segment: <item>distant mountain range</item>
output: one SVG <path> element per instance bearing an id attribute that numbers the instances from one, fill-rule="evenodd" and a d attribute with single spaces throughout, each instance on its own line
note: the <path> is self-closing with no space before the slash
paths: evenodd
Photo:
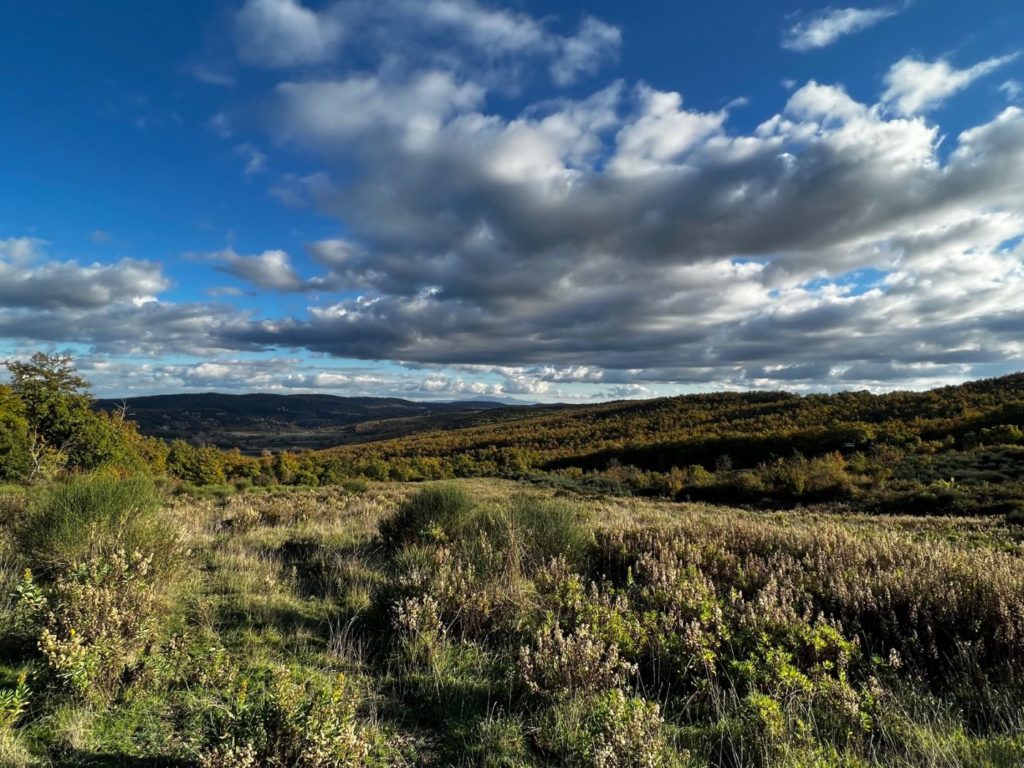
<path id="1" fill-rule="evenodd" d="M 142 434 L 169 439 L 182 439 L 199 444 L 209 444 L 224 448 L 238 448 L 245 451 L 312 449 L 391 438 L 431 429 L 468 427 L 489 420 L 480 417 L 497 410 L 531 408 L 528 404 L 515 405 L 488 399 L 476 399 L 459 402 L 418 402 L 394 398 L 356 397 L 300 394 L 292 395 L 203 393 L 147 396 L 122 399 L 103 399 L 95 401 L 95 408 L 111 411 L 126 407 L 129 418 L 137 423 Z"/>

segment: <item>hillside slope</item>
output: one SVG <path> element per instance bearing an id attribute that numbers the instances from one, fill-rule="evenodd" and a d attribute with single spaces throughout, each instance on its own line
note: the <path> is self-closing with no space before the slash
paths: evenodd
<path id="1" fill-rule="evenodd" d="M 247 452 L 320 448 L 353 442 L 394 437 L 423 429 L 470 425 L 478 414 L 507 407 L 501 403 L 487 401 L 424 403 L 395 398 L 351 397 L 299 394 L 293 395 L 204 393 L 148 396 L 121 400 L 96 400 L 95 408 L 110 411 L 126 407 L 128 417 L 137 423 L 142 434 L 171 440 L 178 439 L 225 448 L 239 448 Z"/>
<path id="2" fill-rule="evenodd" d="M 352 458 L 373 456 L 388 460 L 416 457 L 494 462 L 501 468 L 554 469 L 572 467 L 593 471 L 617 463 L 660 472 L 697 463 L 710 468 L 724 460 L 735 467 L 754 466 L 769 459 L 799 452 L 809 456 L 835 451 L 861 450 L 876 444 L 908 446 L 925 441 L 951 440 L 960 443 L 995 427 L 1024 425 L 1024 373 L 921 392 L 896 392 L 880 395 L 858 392 L 801 396 L 782 392 L 715 393 L 637 401 L 622 401 L 589 406 L 563 406 L 546 409 L 515 409 L 485 414 L 478 425 L 456 430 L 431 430 L 384 442 L 340 447 L 327 453 Z"/>

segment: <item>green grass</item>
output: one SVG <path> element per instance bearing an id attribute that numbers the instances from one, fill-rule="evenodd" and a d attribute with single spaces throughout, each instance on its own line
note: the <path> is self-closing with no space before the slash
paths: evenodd
<path id="1" fill-rule="evenodd" d="M 349 734 L 365 752 L 359 764 L 386 766 L 790 766 L 1010 766 L 1024 761 L 1021 635 L 1024 630 L 1024 550 L 1013 528 L 999 519 L 842 516 L 810 512 L 757 513 L 706 505 L 605 497 L 568 498 L 502 481 L 474 480 L 431 486 L 373 484 L 356 495 L 337 488 L 273 493 L 254 490 L 221 498 L 174 496 L 155 512 L 161 523 L 179 532 L 184 553 L 161 579 L 174 581 L 158 610 L 159 638 L 142 670 L 106 706 L 72 697 L 46 672 L 45 661 L 30 647 L 17 654 L 0 644 L 0 690 L 30 667 L 31 705 L 14 727 L 0 732 L 0 765 L 195 765 L 228 726 L 233 737 L 287 755 L 318 733 Z M 37 502 L 57 519 L 119 519 L 128 507 L 118 492 L 60 488 Z M 39 545 L 0 526 L 0 589 L 9 590 L 25 563 L 39 558 Z M 571 673 L 566 684 L 528 671 L 534 662 Z M 49 562 L 58 572 L 75 550 L 63 533 L 53 538 L 66 554 Z M 311 710 L 315 690 L 329 691 L 338 703 Z M 624 665 L 616 677 L 603 674 L 613 651 Z"/>
<path id="2" fill-rule="evenodd" d="M 97 552 L 121 549 L 130 552 L 138 550 L 154 554 L 158 561 L 164 561 L 175 547 L 174 530 L 159 513 L 161 501 L 152 480 L 141 476 L 124 479 L 100 475 L 75 478 L 55 485 L 32 501 L 23 520 L 13 530 L 17 543 L 29 566 L 46 573 L 52 573 L 76 563 Z"/>

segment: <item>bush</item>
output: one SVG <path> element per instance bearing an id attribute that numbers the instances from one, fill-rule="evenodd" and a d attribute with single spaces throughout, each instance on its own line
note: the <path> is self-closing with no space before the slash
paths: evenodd
<path id="1" fill-rule="evenodd" d="M 358 698 L 342 674 L 332 685 L 299 684 L 283 674 L 276 674 L 268 680 L 235 675 L 222 701 L 212 702 L 206 714 L 206 723 L 199 748 L 199 764 L 201 768 L 255 768 L 268 765 L 284 768 L 356 768 L 365 765 L 373 743 L 370 732 L 359 723 L 356 717 Z"/>
<path id="2" fill-rule="evenodd" d="M 571 564 L 578 564 L 586 554 L 593 542 L 593 535 L 584 523 L 584 517 L 576 506 L 566 501 L 540 498 L 525 494 L 518 494 L 509 501 L 507 508 L 507 522 L 520 548 L 523 567 L 532 570 L 559 556 L 563 557 Z"/>
<path id="3" fill-rule="evenodd" d="M 676 768 L 683 765 L 682 757 L 668 742 L 658 704 L 627 694 L 620 690 L 612 690 L 595 696 L 579 697 L 559 702 L 545 713 L 538 731 L 539 746 L 546 752 L 561 756 L 560 763 L 575 768 Z"/>
<path id="4" fill-rule="evenodd" d="M 367 481 L 361 478 L 348 478 L 341 481 L 340 486 L 346 491 L 353 494 L 365 493 L 369 488 Z"/>
<path id="5" fill-rule="evenodd" d="M 174 530 L 157 514 L 160 501 L 152 480 L 144 477 L 121 479 L 103 476 L 84 476 L 53 486 L 32 505 L 16 532 L 17 545 L 33 569 L 50 576 L 95 557 L 109 555 L 121 550 L 152 555 L 154 567 L 158 568 L 168 562 L 175 549 L 176 537 Z"/>
<path id="6" fill-rule="evenodd" d="M 382 521 L 380 528 L 381 539 L 387 547 L 394 549 L 422 539 L 429 534 L 450 533 L 464 523 L 474 509 L 474 501 L 460 486 L 450 483 L 443 483 L 426 488 L 411 496 L 401 507 L 396 514 Z"/>
<path id="7" fill-rule="evenodd" d="M 628 677 L 636 672 L 636 666 L 621 659 L 617 645 L 595 637 L 585 625 L 567 634 L 556 624 L 541 631 L 535 638 L 532 647 L 523 647 L 520 652 L 520 671 L 526 685 L 533 693 L 558 697 L 580 693 L 607 690 L 624 684 Z"/>
<path id="8" fill-rule="evenodd" d="M 62 685 L 83 698 L 101 701 L 109 700 L 127 678 L 138 673 L 156 638 L 156 593 L 149 557 L 136 553 L 129 555 L 119 552 L 80 565 L 57 579 L 48 602 L 49 612 L 39 637 L 39 646 L 51 670 Z M 26 597 L 35 597 L 30 590 L 26 590 Z"/>

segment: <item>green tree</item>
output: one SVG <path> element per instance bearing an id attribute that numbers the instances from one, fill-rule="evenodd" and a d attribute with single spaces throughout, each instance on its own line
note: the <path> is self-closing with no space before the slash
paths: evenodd
<path id="1" fill-rule="evenodd" d="M 21 480 L 27 476 L 31 466 L 29 425 L 20 400 L 16 397 L 10 387 L 0 386 L 0 481 L 9 482 Z"/>
<path id="2" fill-rule="evenodd" d="M 55 473 L 68 464 L 74 465 L 73 454 L 80 450 L 82 442 L 88 437 L 86 426 L 91 416 L 88 382 L 76 373 L 70 356 L 60 355 L 53 356 L 38 352 L 27 362 L 12 360 L 4 362 L 11 376 L 10 390 L 20 403 L 29 428 L 29 446 L 30 466 L 27 474 L 29 478 Z"/>
<path id="3" fill-rule="evenodd" d="M 225 483 L 224 465 L 220 451 L 211 446 L 195 447 L 181 440 L 175 440 L 171 445 L 166 461 L 168 471 L 175 476 L 196 485 L 210 485 Z"/>
<path id="4" fill-rule="evenodd" d="M 25 476 L 29 479 L 54 475 L 62 469 L 92 470 L 109 464 L 133 470 L 142 468 L 147 464 L 139 448 L 134 426 L 121 415 L 93 411 L 89 383 L 75 371 L 72 358 L 65 355 L 49 355 L 40 352 L 33 355 L 29 362 L 8 360 L 5 364 L 11 376 L 10 391 L 20 404 L 21 411 L 28 425 L 28 448 L 29 466 Z"/>

